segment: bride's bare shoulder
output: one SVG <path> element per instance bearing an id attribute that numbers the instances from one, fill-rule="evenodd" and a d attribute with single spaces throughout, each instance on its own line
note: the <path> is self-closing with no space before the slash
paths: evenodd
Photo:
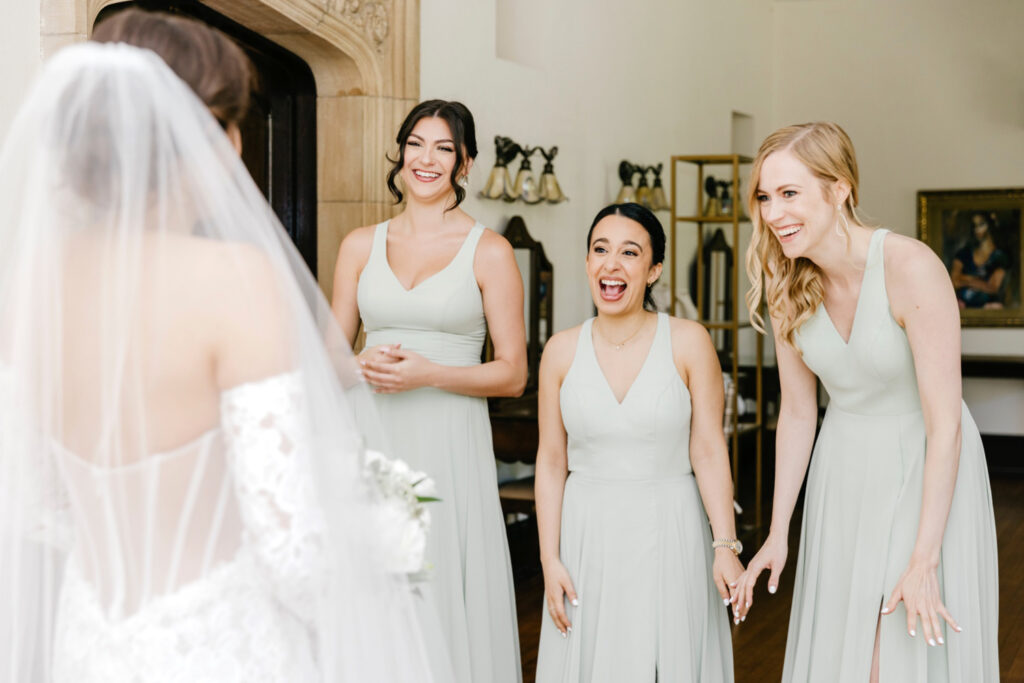
<path id="1" fill-rule="evenodd" d="M 286 280 L 293 277 L 281 253 L 279 262 L 260 246 L 238 242 L 230 242 L 187 236 L 179 236 L 165 241 L 165 252 L 169 266 L 161 270 L 174 280 L 173 285 L 182 293 L 179 302 L 188 306 L 180 313 L 209 318 L 218 328 L 228 333 L 233 329 L 248 328 L 252 333 L 280 326 L 284 316 L 286 292 L 291 290 Z"/>
<path id="2" fill-rule="evenodd" d="M 213 340 L 219 382 L 224 387 L 278 373 L 288 368 L 293 361 L 291 333 L 294 323 L 290 318 L 296 305 L 289 305 L 289 292 L 296 291 L 289 281 L 293 276 L 287 264 L 280 262 L 258 246 L 239 243 L 210 242 L 193 246 L 196 266 L 201 271 L 196 273 L 195 284 L 206 289 L 203 308 L 199 315 L 215 330 Z"/>
<path id="3" fill-rule="evenodd" d="M 187 289 L 197 288 L 206 290 L 212 304 L 219 298 L 249 297 L 264 294 L 278 283 L 272 261 L 264 249 L 256 245 L 238 242 L 230 242 L 190 236 L 176 236 L 163 239 L 161 246 L 165 259 L 168 266 L 159 270 L 178 280 L 181 286 Z"/>

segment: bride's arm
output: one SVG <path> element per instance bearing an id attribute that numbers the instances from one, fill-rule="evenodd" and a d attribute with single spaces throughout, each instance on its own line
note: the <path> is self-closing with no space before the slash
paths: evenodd
<path id="1" fill-rule="evenodd" d="M 311 431 L 304 378 L 296 369 L 296 317 L 286 299 L 281 275 L 259 251 L 232 248 L 232 281 L 223 283 L 218 344 L 215 354 L 216 379 L 221 390 L 221 420 L 237 502 L 245 529 L 245 542 L 272 579 L 274 589 L 281 601 L 303 618 L 310 619 L 316 607 L 316 597 L 325 576 L 326 561 L 325 546 L 326 522 L 316 492 L 311 459 Z"/>
<path id="2" fill-rule="evenodd" d="M 275 592 L 282 602 L 304 619 L 310 620 L 316 609 L 316 598 L 326 574 L 326 520 L 319 504 L 312 472 L 310 435 L 303 382 L 300 373 L 292 372 L 241 385 L 223 393 L 221 403 L 222 419 L 235 492 L 245 529 L 245 542 L 272 579 Z"/>

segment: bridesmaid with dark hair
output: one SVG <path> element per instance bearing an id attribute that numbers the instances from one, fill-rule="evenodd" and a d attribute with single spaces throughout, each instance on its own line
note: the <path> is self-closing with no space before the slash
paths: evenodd
<path id="1" fill-rule="evenodd" d="M 522 680 L 510 559 L 497 490 L 497 481 L 486 396 L 519 396 L 527 380 L 522 281 L 509 243 L 460 209 L 477 149 L 472 115 L 462 103 L 432 100 L 416 105 L 397 132 L 398 156 L 388 177 L 388 188 L 404 208 L 394 219 L 354 230 L 341 244 L 334 281 L 333 310 L 350 343 L 355 342 L 361 319 L 367 343 L 359 357 L 365 378 L 376 388 L 380 414 L 391 437 L 395 454 L 435 479 L 441 502 L 431 505 L 432 525 L 426 555 L 434 570 L 423 588 L 427 602 L 435 605 L 459 682 L 513 683 Z M 494 360 L 481 364 L 482 345 L 488 331 L 494 344 Z"/>
<path id="2" fill-rule="evenodd" d="M 546 345 L 540 367 L 539 410 L 540 443 L 537 457 L 536 498 L 546 600 L 536 675 L 537 683 L 703 682 L 722 683 L 734 680 L 727 610 L 719 601 L 730 602 L 729 585 L 742 574 L 732 506 L 733 492 L 723 428 L 723 384 L 720 366 L 708 332 L 700 324 L 653 312 L 650 290 L 662 272 L 666 235 L 654 214 L 636 203 L 607 206 L 596 217 L 589 232 L 586 268 L 597 316 L 552 337 Z"/>

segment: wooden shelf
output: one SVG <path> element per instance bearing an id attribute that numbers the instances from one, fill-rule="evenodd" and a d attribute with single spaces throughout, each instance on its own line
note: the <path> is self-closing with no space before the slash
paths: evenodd
<path id="1" fill-rule="evenodd" d="M 742 215 L 734 217 L 727 215 L 721 215 L 717 216 L 681 216 L 674 218 L 677 222 L 700 223 L 715 223 L 730 224 L 737 220 L 742 223 L 749 222 L 749 217 Z"/>
<path id="2" fill-rule="evenodd" d="M 701 165 L 710 164 L 732 164 L 737 161 L 740 164 L 748 164 L 753 162 L 753 158 L 742 155 L 724 154 L 715 154 L 711 155 L 676 155 L 672 156 L 672 162 L 682 162 L 693 163 Z"/>
<path id="3" fill-rule="evenodd" d="M 731 376 L 733 386 L 740 386 L 739 346 L 740 330 L 753 328 L 751 322 L 739 320 L 742 297 L 739 274 L 742 262 L 740 223 L 750 223 L 749 217 L 740 214 L 744 209 L 737 197 L 733 196 L 730 215 L 680 215 L 678 169 L 680 163 L 696 164 L 695 201 L 695 212 L 705 211 L 705 166 L 726 166 L 730 169 L 723 177 L 717 167 L 714 172 L 716 180 L 729 180 L 733 188 L 739 188 L 741 179 L 740 166 L 754 161 L 749 157 L 735 154 L 712 155 L 675 155 L 671 157 L 671 205 L 669 278 L 674 303 L 678 299 L 680 281 L 677 263 L 687 261 L 686 255 L 680 256 L 677 251 L 679 231 L 684 230 L 686 235 L 695 235 L 697 254 L 695 303 L 701 316 L 710 315 L 711 307 L 725 306 L 718 314 L 730 318 L 726 321 L 701 319 L 701 323 L 710 331 L 723 365 L 723 371 Z M 754 528 L 762 526 L 762 454 L 763 426 L 760 422 L 740 422 L 733 402 L 729 424 L 725 427 L 729 442 L 734 488 L 739 480 L 741 435 L 753 434 L 755 446 L 755 505 L 743 505 L 754 512 Z M 719 254 L 727 253 L 731 268 L 723 295 L 719 281 L 707 285 L 704 260 L 705 240 L 709 250 Z M 755 337 L 756 359 L 753 369 L 755 388 L 755 414 L 761 416 L 763 408 L 763 336 L 759 334 Z M 740 524 L 749 524 L 749 518 L 744 516 Z M 749 440 L 744 440 L 744 448 L 749 447 Z M 706 286 L 712 287 L 710 292 L 704 292 Z M 680 224 L 694 227 L 680 228 Z"/>
<path id="4" fill-rule="evenodd" d="M 752 324 L 748 321 L 718 321 L 698 320 L 702 325 L 709 329 L 734 330 L 751 328 Z"/>

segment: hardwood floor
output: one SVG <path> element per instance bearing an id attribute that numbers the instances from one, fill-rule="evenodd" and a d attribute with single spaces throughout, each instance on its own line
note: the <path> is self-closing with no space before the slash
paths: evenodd
<path id="1" fill-rule="evenodd" d="M 1024 477 L 993 476 L 991 481 L 995 510 L 999 548 L 1000 596 L 1000 621 L 999 638 L 1001 683 L 1024 683 Z M 777 595 L 768 595 L 762 579 L 750 617 L 739 627 L 733 627 L 735 683 L 777 683 L 781 677 L 789 612 L 792 594 L 793 571 L 791 563 L 784 572 Z M 516 589 L 524 683 L 534 683 L 543 594 L 543 580 L 537 565 L 516 566 Z M 795 519 L 791 531 L 791 553 L 794 558 L 798 547 L 799 519 Z"/>

